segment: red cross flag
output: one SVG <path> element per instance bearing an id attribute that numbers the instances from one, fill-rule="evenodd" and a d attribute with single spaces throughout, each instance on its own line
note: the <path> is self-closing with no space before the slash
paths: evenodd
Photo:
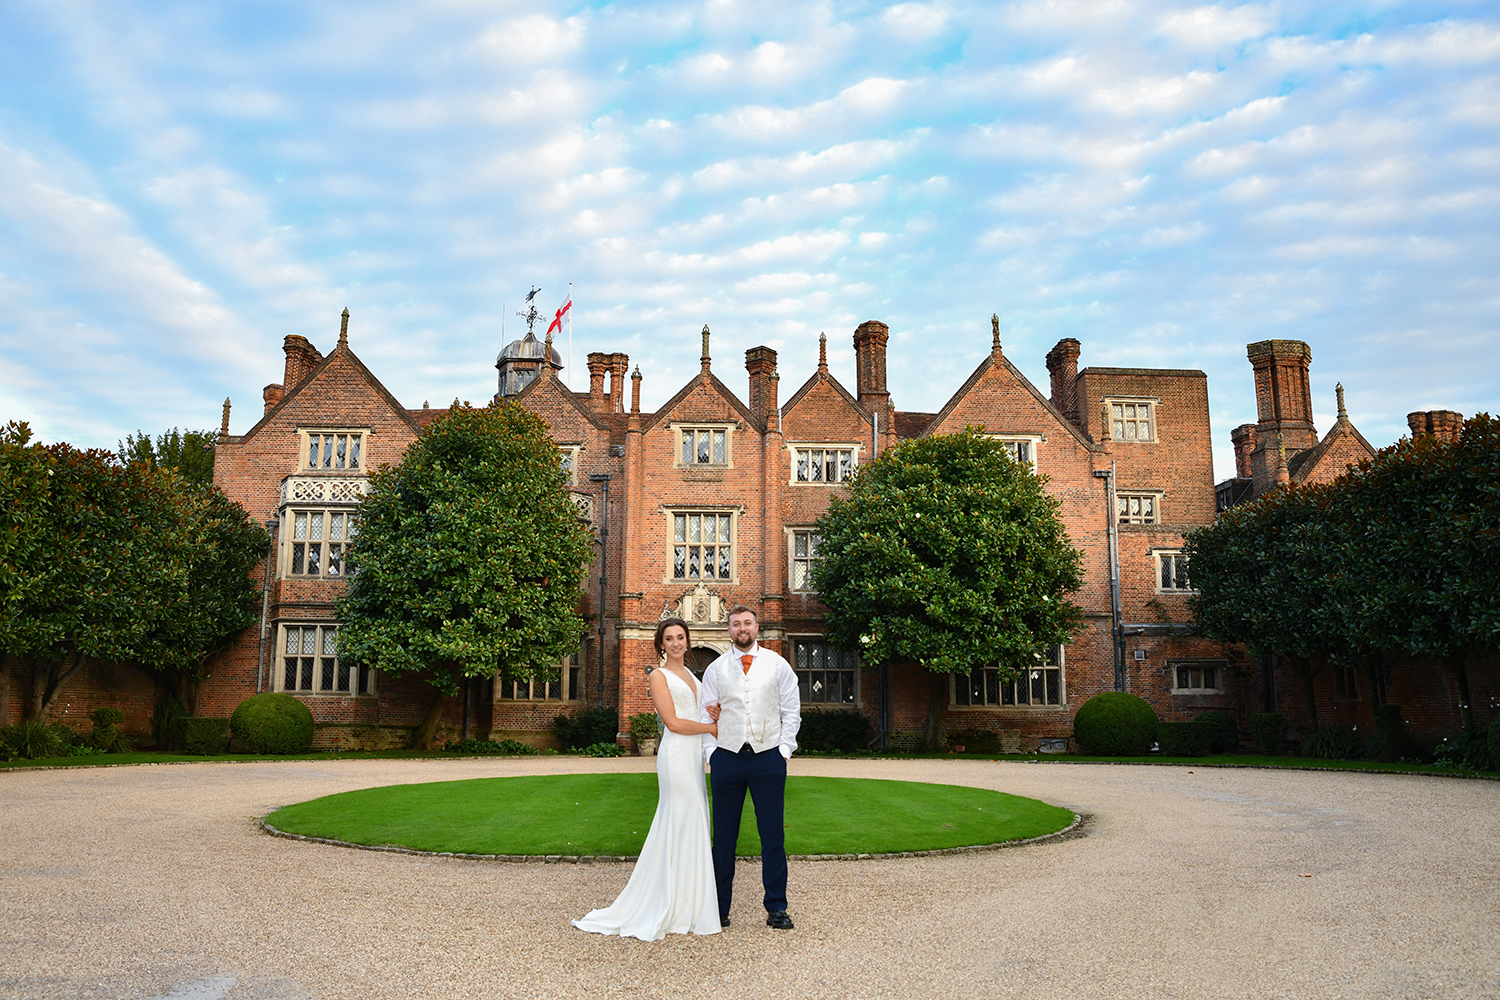
<path id="1" fill-rule="evenodd" d="M 571 307 L 571 292 L 566 300 L 557 310 L 554 319 L 548 327 L 547 333 L 550 334 L 555 330 L 561 332 L 563 317 L 568 314 Z"/>

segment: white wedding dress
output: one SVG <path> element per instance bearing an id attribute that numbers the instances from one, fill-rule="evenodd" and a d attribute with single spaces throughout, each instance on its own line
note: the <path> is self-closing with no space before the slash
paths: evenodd
<path id="1" fill-rule="evenodd" d="M 651 826 L 627 885 L 612 905 L 592 912 L 572 925 L 586 931 L 632 937 L 650 941 L 659 940 L 669 933 L 713 934 L 721 931 L 711 847 L 710 828 L 701 736 L 683 736 L 664 730 L 657 757 L 659 801 Z M 678 718 L 695 722 L 699 717 L 698 694 L 682 677 L 667 669 L 666 676 Z"/>

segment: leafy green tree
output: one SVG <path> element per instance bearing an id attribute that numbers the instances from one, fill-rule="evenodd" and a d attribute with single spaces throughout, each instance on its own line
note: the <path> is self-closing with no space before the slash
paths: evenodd
<path id="1" fill-rule="evenodd" d="M 578 610 L 584 573 L 592 555 L 592 536 L 569 499 L 556 448 L 542 419 L 511 403 L 494 403 L 483 408 L 454 406 L 411 445 L 397 466 L 377 471 L 359 508 L 359 533 L 349 553 L 350 585 L 340 602 L 339 655 L 390 675 L 417 674 L 435 689 L 433 702 L 411 745 L 430 747 L 445 705 L 465 677 L 536 678 L 577 648 L 584 629 Z"/>
<path id="2" fill-rule="evenodd" d="M 1354 507 L 1365 526 L 1362 542 L 1379 571 L 1369 576 L 1361 625 L 1378 646 L 1440 661 L 1450 673 L 1458 695 L 1461 724 L 1466 731 L 1475 729 L 1467 667 L 1479 651 L 1500 647 L 1500 420 L 1482 413 L 1465 422 L 1460 438 L 1452 443 L 1427 435 L 1383 449 L 1351 476 Z"/>
<path id="3" fill-rule="evenodd" d="M 846 496 L 834 497 L 818 523 L 820 559 L 814 565 L 813 582 L 829 612 L 825 618 L 826 634 L 837 647 L 860 650 L 866 665 L 915 661 L 931 673 L 931 704 L 926 739 L 930 748 L 938 745 L 941 716 L 948 704 L 950 675 L 994 663 L 1009 678 L 1035 665 L 1039 650 L 1069 641 L 1083 622 L 1080 610 L 1068 597 L 1082 585 L 1082 555 L 1071 543 L 1058 514 L 1060 503 L 1044 491 L 1045 480 L 1014 460 L 999 443 L 972 427 L 962 432 L 912 440 L 895 446 L 854 474 Z"/>
<path id="4" fill-rule="evenodd" d="M 1363 558 L 1348 503 L 1349 485 L 1343 480 L 1327 485 L 1288 487 L 1221 513 L 1213 524 L 1189 531 L 1184 549 L 1196 594 L 1189 601 L 1198 628 L 1204 636 L 1226 642 L 1244 642 L 1257 655 L 1279 654 L 1292 665 L 1301 679 L 1308 729 L 1318 729 L 1315 681 L 1323 666 L 1331 662 L 1354 665 L 1374 651 L 1367 634 L 1357 626 L 1363 581 L 1349 570 Z"/>
<path id="5" fill-rule="evenodd" d="M 174 469 L 188 481 L 206 486 L 212 483 L 217 435 L 214 431 L 182 431 L 175 427 L 157 436 L 154 443 L 145 430 L 128 436 L 118 444 L 119 459 L 124 463 Z"/>
<path id="6" fill-rule="evenodd" d="M 144 577 L 139 611 L 148 624 L 135 645 L 132 660 L 165 676 L 181 704 L 195 712 L 198 687 L 209 675 L 210 663 L 259 617 L 262 585 L 250 574 L 268 555 L 269 535 L 244 509 L 215 488 L 187 480 L 168 468 L 143 473 L 154 481 L 139 495 L 136 520 L 140 534 L 139 560 Z"/>

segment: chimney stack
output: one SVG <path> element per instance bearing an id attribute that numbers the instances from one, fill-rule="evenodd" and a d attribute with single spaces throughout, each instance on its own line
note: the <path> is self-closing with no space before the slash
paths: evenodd
<path id="1" fill-rule="evenodd" d="M 614 412 L 624 412 L 625 404 L 625 383 L 628 367 L 628 354 L 615 352 L 609 356 L 609 363 L 610 379 L 609 392 L 610 410 Z"/>
<path id="2" fill-rule="evenodd" d="M 883 406 L 889 402 L 886 375 L 886 349 L 889 337 L 889 327 L 882 322 L 871 320 L 860 324 L 854 333 L 853 341 L 856 358 L 856 375 L 857 397 L 860 403 L 867 406 Z"/>
<path id="3" fill-rule="evenodd" d="M 286 356 L 283 386 L 283 391 L 290 391 L 306 379 L 324 358 L 306 338 L 299 335 L 287 335 L 284 340 L 283 348 Z"/>
<path id="4" fill-rule="evenodd" d="M 1407 417 L 1413 440 L 1430 435 L 1446 443 L 1453 443 L 1459 440 L 1463 427 L 1464 419 L 1461 413 L 1455 411 L 1435 410 L 1409 413 Z"/>
<path id="5" fill-rule="evenodd" d="M 1257 429 L 1255 424 L 1246 423 L 1238 426 L 1231 433 L 1231 438 L 1234 448 L 1237 478 L 1249 479 L 1253 477 L 1251 457 L 1256 446 L 1257 436 Z"/>
<path id="6" fill-rule="evenodd" d="M 1060 339 L 1046 357 L 1046 362 L 1051 378 L 1051 402 L 1067 419 L 1075 424 L 1079 424 L 1079 414 L 1076 397 L 1076 384 L 1080 351 L 1080 342 L 1073 338 Z"/>
<path id="7" fill-rule="evenodd" d="M 1305 342 L 1291 340 L 1268 340 L 1247 345 L 1247 353 L 1254 369 L 1258 416 L 1255 445 L 1251 455 L 1252 476 L 1256 496 L 1265 492 L 1277 483 L 1278 449 L 1284 446 L 1286 460 L 1318 444 L 1318 436 L 1312 420 L 1309 379 L 1310 349 Z"/>
<path id="8" fill-rule="evenodd" d="M 604 392 L 604 382 L 605 374 L 610 366 L 610 355 L 600 352 L 592 352 L 587 355 L 586 361 L 590 377 L 589 407 L 596 412 L 605 412 L 609 409 Z"/>
<path id="9" fill-rule="evenodd" d="M 776 366 L 777 351 L 764 345 L 748 349 L 745 354 L 745 364 L 749 377 L 749 409 L 757 416 L 767 420 L 775 407 L 775 391 L 771 384 L 770 380 Z"/>
<path id="10" fill-rule="evenodd" d="M 269 384 L 263 388 L 264 410 L 265 413 L 269 413 L 282 399 L 284 390 L 282 384 Z"/>

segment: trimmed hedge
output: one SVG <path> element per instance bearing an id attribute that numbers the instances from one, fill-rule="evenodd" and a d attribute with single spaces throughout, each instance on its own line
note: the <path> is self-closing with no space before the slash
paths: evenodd
<path id="1" fill-rule="evenodd" d="M 181 721 L 181 745 L 185 753 L 199 755 L 216 755 L 225 753 L 228 749 L 230 738 L 230 718 L 184 717 Z"/>
<path id="2" fill-rule="evenodd" d="M 868 719 L 855 710 L 809 710 L 802 713 L 802 723 L 797 738 L 799 748 L 814 751 L 852 752 L 867 749 L 870 737 L 870 724 Z"/>
<path id="3" fill-rule="evenodd" d="M 1158 722 L 1157 735 L 1160 751 L 1164 756 L 1183 757 L 1195 757 L 1204 756 L 1211 752 L 1215 735 L 1214 725 L 1208 722 L 1196 721 L 1192 722 Z"/>
<path id="4" fill-rule="evenodd" d="M 1491 769 L 1500 771 L 1500 718 L 1491 719 L 1491 724 L 1488 731 L 1487 740 Z"/>
<path id="5" fill-rule="evenodd" d="M 307 706 L 291 695 L 283 693 L 263 693 L 246 699 L 237 707 L 230 720 L 233 738 L 249 752 L 257 754 L 282 754 L 305 753 L 311 745 L 314 733 L 313 717 Z"/>
<path id="6" fill-rule="evenodd" d="M 1258 713 L 1251 716 L 1251 725 L 1256 745 L 1263 755 L 1278 756 L 1282 754 L 1287 724 L 1285 716 L 1280 713 Z"/>
<path id="7" fill-rule="evenodd" d="M 1238 750 L 1240 740 L 1238 719 L 1232 712 L 1218 710 L 1211 710 L 1199 714 L 1194 721 L 1209 724 L 1213 731 L 1210 743 L 1210 753 L 1222 754 Z"/>
<path id="8" fill-rule="evenodd" d="M 586 709 L 571 716 L 559 715 L 555 718 L 553 729 L 566 750 L 577 751 L 603 743 L 615 743 L 619 729 L 619 712 L 614 709 Z"/>
<path id="9" fill-rule="evenodd" d="M 1074 719 L 1074 736 L 1085 754 L 1103 756 L 1135 756 L 1147 754 L 1156 740 L 1158 724 L 1156 713 L 1147 702 L 1137 696 L 1121 692 L 1105 692 L 1092 697 L 1080 707 Z"/>

